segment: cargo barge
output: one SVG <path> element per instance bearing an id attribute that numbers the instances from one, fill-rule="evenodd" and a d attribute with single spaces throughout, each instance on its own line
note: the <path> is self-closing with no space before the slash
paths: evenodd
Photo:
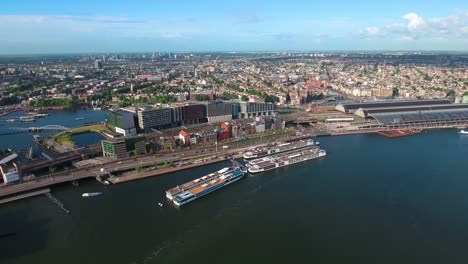
<path id="1" fill-rule="evenodd" d="M 285 143 L 274 146 L 268 147 L 261 147 L 245 152 L 243 156 L 245 160 L 246 159 L 250 159 L 259 158 L 279 153 L 284 152 L 285 152 L 306 147 L 314 145 L 314 141 L 311 139 L 307 140 L 303 140 L 292 142 Z"/>
<path id="2" fill-rule="evenodd" d="M 214 191 L 232 183 L 242 178 L 247 173 L 238 167 L 229 167 L 212 174 L 204 176 L 195 180 L 167 191 L 166 193 L 166 197 L 172 200 L 177 206 L 181 206 Z M 183 186 L 189 187 L 186 189 L 179 188 Z"/>
<path id="3" fill-rule="evenodd" d="M 249 167 L 248 170 L 251 173 L 257 173 L 274 169 L 294 164 L 314 159 L 326 156 L 326 151 L 322 149 L 318 148 L 311 148 L 304 150 L 299 150 L 296 152 L 290 153 L 281 157 L 269 156 L 267 160 L 261 162 Z"/>

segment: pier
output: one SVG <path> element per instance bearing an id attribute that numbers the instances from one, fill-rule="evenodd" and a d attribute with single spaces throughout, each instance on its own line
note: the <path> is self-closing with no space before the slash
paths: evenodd
<path id="1" fill-rule="evenodd" d="M 61 202 L 50 193 L 50 189 L 49 192 L 46 192 L 45 195 L 54 203 L 66 213 L 68 214 L 71 212 L 65 208 L 62 202 Z"/>
<path id="2" fill-rule="evenodd" d="M 14 196 L 14 197 L 5 198 L 0 200 L 0 204 L 3 204 L 23 199 L 30 197 L 37 196 L 42 194 L 49 193 L 51 190 L 48 188 L 44 189 L 43 189 L 35 191 L 22 194 Z"/>

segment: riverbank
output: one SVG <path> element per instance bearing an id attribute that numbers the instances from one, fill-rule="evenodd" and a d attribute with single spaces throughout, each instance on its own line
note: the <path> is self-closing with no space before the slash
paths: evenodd
<path id="1" fill-rule="evenodd" d="M 105 136 L 105 134 L 106 128 L 104 124 L 96 124 L 92 125 L 86 125 L 74 128 L 67 131 L 61 132 L 50 139 L 46 142 L 54 141 L 61 146 L 54 144 L 54 149 L 59 152 L 70 151 L 70 148 L 77 148 L 76 142 L 71 138 L 76 135 L 87 133 L 97 133 Z"/>
<path id="2" fill-rule="evenodd" d="M 142 179 L 150 177 L 159 176 L 165 174 L 196 168 L 229 160 L 222 157 L 218 157 L 218 158 L 202 162 L 203 163 L 194 163 L 187 165 L 164 168 L 151 170 L 140 172 L 133 172 L 123 175 L 109 178 L 109 181 L 114 184 L 127 182 L 130 181 Z"/>

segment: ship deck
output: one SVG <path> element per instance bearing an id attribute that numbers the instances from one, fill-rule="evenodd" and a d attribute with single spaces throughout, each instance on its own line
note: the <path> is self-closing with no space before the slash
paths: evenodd
<path id="1" fill-rule="evenodd" d="M 267 161 L 257 164 L 255 165 L 259 167 L 264 167 L 274 164 L 272 161 Z"/>
<path id="2" fill-rule="evenodd" d="M 191 181 L 178 186 L 168 190 L 166 192 L 170 194 L 171 195 L 173 195 L 182 191 L 185 190 L 191 189 L 196 185 L 203 181 L 207 181 L 211 179 L 216 179 L 216 178 L 221 176 L 222 174 L 217 171 L 216 172 L 206 175 Z M 197 187 L 195 187 L 195 188 L 199 188 Z"/>
<path id="3" fill-rule="evenodd" d="M 227 179 L 217 178 L 219 179 L 215 179 L 207 183 L 202 185 L 202 186 L 197 187 L 190 190 L 188 191 L 191 193 L 194 195 L 195 195 L 213 186 L 224 183 L 226 180 Z"/>

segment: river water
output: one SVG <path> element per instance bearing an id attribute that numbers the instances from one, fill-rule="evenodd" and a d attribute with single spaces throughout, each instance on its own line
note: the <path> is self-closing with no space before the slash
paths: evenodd
<path id="1" fill-rule="evenodd" d="M 78 109 L 80 110 L 73 111 L 51 112 L 49 116 L 44 118 L 37 118 L 36 122 L 28 123 L 24 123 L 20 122 L 19 117 L 27 115 L 23 112 L 16 112 L 6 116 L 0 117 L 0 149 L 4 150 L 5 149 L 10 148 L 15 151 L 18 151 L 32 147 L 34 151 L 38 153 L 43 151 L 38 145 L 34 143 L 32 133 L 27 132 L 25 129 L 32 127 L 41 127 L 49 125 L 56 125 L 71 128 L 79 126 L 86 123 L 90 123 L 103 122 L 105 119 L 105 111 L 95 111 L 91 109 Z M 82 137 L 79 137 L 79 145 L 84 144 L 91 144 L 98 143 L 102 138 L 98 136 L 86 136 Z M 43 130 L 42 132 L 38 133 L 43 139 L 49 135 L 62 130 Z M 8 122 L 9 119 L 15 119 L 15 122 Z"/>
<path id="2" fill-rule="evenodd" d="M 376 135 L 358 135 L 320 138 L 321 146 L 328 151 L 327 157 L 256 175 L 251 175 L 235 183 L 179 208 L 167 203 L 164 190 L 224 167 L 226 163 L 211 165 L 202 168 L 116 185 L 105 186 L 92 180 L 82 181 L 78 188 L 69 184 L 53 187 L 53 194 L 72 212 L 69 216 L 44 196 L 24 200 L 0 206 L 0 264 L 57 263 L 299 263 L 467 263 L 468 256 L 468 137 L 459 136 L 455 130 L 440 130 L 423 133 L 417 136 L 397 139 L 386 139 Z M 81 198 L 82 192 L 103 191 L 101 197 Z M 157 202 L 163 202 L 165 207 L 159 207 Z"/>

